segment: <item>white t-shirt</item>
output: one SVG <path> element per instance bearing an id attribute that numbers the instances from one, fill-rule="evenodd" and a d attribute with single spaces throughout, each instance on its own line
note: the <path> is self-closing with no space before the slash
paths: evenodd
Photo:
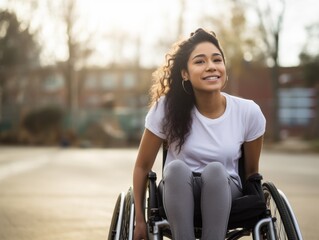
<path id="1" fill-rule="evenodd" d="M 259 106 L 253 101 L 233 96 L 223 93 L 226 98 L 226 109 L 223 115 L 215 119 L 211 119 L 203 116 L 195 106 L 192 112 L 193 120 L 190 132 L 180 152 L 176 150 L 176 143 L 171 144 L 168 150 L 165 165 L 166 166 L 171 162 L 177 159 L 183 160 L 190 168 L 194 172 L 202 172 L 204 167 L 209 163 L 215 161 L 221 162 L 225 167 L 230 176 L 234 179 L 237 184 L 241 187 L 241 182 L 238 173 L 238 160 L 241 155 L 241 145 L 245 142 L 253 141 L 264 134 L 265 130 L 266 120 Z M 158 102 L 151 108 L 146 117 L 145 127 L 160 138 L 166 139 L 166 135 L 163 131 L 163 120 L 165 117 L 165 97 L 161 97 Z"/>

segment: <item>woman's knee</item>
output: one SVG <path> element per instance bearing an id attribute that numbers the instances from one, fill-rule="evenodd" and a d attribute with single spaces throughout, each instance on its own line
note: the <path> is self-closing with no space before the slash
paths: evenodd
<path id="1" fill-rule="evenodd" d="M 211 162 L 213 163 L 209 163 L 204 169 L 202 173 L 202 178 L 204 182 L 213 182 L 221 184 L 224 183 L 229 184 L 229 181 L 228 174 L 223 164 L 222 164 L 218 162 Z"/>
<path id="2" fill-rule="evenodd" d="M 185 162 L 181 160 L 174 160 L 167 165 L 164 170 L 164 178 L 166 179 L 172 177 L 175 179 L 185 176 L 185 175 L 188 176 L 192 174 L 191 170 L 189 168 Z"/>

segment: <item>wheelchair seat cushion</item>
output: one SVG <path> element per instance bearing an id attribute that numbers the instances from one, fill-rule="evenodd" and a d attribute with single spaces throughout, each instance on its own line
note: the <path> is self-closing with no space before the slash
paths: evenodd
<path id="1" fill-rule="evenodd" d="M 246 228 L 253 228 L 257 221 L 265 214 L 266 210 L 266 206 L 262 188 L 261 184 L 262 176 L 258 173 L 251 175 L 245 182 L 243 189 L 244 196 L 238 198 L 233 200 L 231 212 L 229 222 L 229 228 L 235 228 L 239 226 Z"/>

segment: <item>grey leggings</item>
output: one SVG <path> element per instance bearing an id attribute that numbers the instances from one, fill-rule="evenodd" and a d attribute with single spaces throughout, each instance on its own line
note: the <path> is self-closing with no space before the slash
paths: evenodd
<path id="1" fill-rule="evenodd" d="M 242 195 L 241 191 L 231 178 L 222 164 L 218 162 L 212 162 L 205 167 L 201 175 L 201 203 L 202 225 L 202 240 L 220 240 L 225 239 L 232 199 Z M 170 226 L 174 240 L 195 240 L 193 219 L 194 213 L 193 180 L 193 173 L 183 161 L 179 160 L 174 160 L 165 167 L 163 179 L 164 184 L 163 191 L 163 202 L 165 210 Z"/>

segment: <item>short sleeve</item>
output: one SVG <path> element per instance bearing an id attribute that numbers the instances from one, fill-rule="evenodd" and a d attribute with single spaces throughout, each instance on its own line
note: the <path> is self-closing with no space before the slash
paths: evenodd
<path id="1" fill-rule="evenodd" d="M 252 141 L 260 137 L 265 133 L 266 125 L 266 120 L 260 108 L 255 102 L 251 101 L 249 105 L 248 111 L 246 117 L 245 137 L 245 141 L 247 142 Z"/>
<path id="2" fill-rule="evenodd" d="M 152 132 L 153 133 L 157 136 L 163 139 L 166 139 L 166 136 L 163 131 L 163 120 L 165 115 L 164 106 L 164 97 L 163 97 L 159 99 L 159 101 L 152 106 L 146 116 L 145 121 L 145 128 Z"/>

